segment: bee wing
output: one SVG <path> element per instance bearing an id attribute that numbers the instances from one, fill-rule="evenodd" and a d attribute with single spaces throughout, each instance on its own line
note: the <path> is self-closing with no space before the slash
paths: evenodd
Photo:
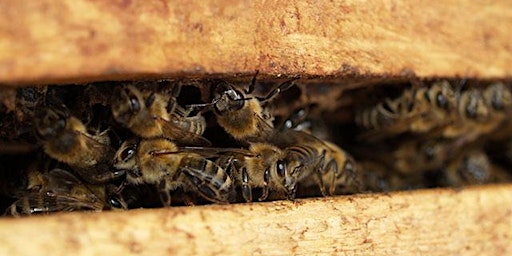
<path id="1" fill-rule="evenodd" d="M 179 150 L 181 152 L 186 152 L 195 153 L 200 155 L 206 158 L 217 157 L 228 154 L 236 155 L 251 156 L 255 156 L 255 154 L 249 150 L 240 148 L 225 148 L 205 147 L 180 147 Z"/>
<path id="2" fill-rule="evenodd" d="M 45 192 L 41 193 L 30 193 L 19 199 L 9 207 L 7 214 L 17 215 L 46 214 L 53 212 L 64 211 L 87 210 L 101 210 L 103 206 L 96 202 L 88 202 L 84 200 L 65 193 Z"/>
<path id="3" fill-rule="evenodd" d="M 201 135 L 188 131 L 179 126 L 183 123 L 180 123 L 179 117 L 174 116 L 169 121 L 162 118 L 156 117 L 157 122 L 161 123 L 163 135 L 179 143 L 194 145 L 201 146 L 210 146 L 212 145 L 210 141 Z"/>
<path id="4" fill-rule="evenodd" d="M 228 196 L 229 196 L 231 181 L 229 176 L 226 176 L 227 181 L 222 180 L 215 177 L 211 174 L 199 169 L 190 166 L 186 166 L 179 169 L 194 186 L 201 195 L 205 198 L 213 202 L 218 203 L 229 203 Z M 219 169 L 221 167 L 215 166 Z M 228 184 L 228 186 L 225 185 Z"/>
<path id="5" fill-rule="evenodd" d="M 62 169 L 56 168 L 51 170 L 50 170 L 48 174 L 47 173 L 48 179 L 48 186 L 52 191 L 61 192 L 67 192 L 71 191 L 72 187 L 77 185 L 81 185 L 82 181 L 77 177 L 70 172 Z"/>

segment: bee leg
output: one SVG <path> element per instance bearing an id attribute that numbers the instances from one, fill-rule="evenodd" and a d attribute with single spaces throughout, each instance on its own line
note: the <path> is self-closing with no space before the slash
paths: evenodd
<path id="1" fill-rule="evenodd" d="M 336 180 L 338 176 L 339 169 L 338 168 L 337 162 L 333 159 L 327 164 L 326 169 L 328 171 L 332 171 L 332 178 L 330 184 L 329 190 L 329 194 L 330 196 L 335 195 L 336 185 Z"/>
<path id="2" fill-rule="evenodd" d="M 261 197 L 257 200 L 261 201 L 265 200 L 268 196 L 269 195 L 269 191 L 270 173 L 270 168 L 266 168 L 264 172 L 264 184 L 262 193 Z"/>
<path id="3" fill-rule="evenodd" d="M 323 177 L 324 173 L 327 170 L 326 167 L 325 165 L 324 167 L 325 161 L 326 150 L 323 150 L 322 154 L 320 157 L 320 158 L 317 171 L 316 170 L 316 175 L 319 186 L 322 196 L 327 196 L 327 194 L 324 183 Z"/>
<path id="4" fill-rule="evenodd" d="M 126 171 L 122 170 L 117 170 L 112 172 L 108 171 L 105 172 L 100 174 L 96 174 L 89 177 L 84 177 L 84 178 L 92 183 L 97 184 L 104 184 L 112 180 L 114 180 L 123 176 L 126 175 Z"/>
<path id="5" fill-rule="evenodd" d="M 181 92 L 181 83 L 178 83 L 174 85 L 171 90 L 167 91 L 170 96 L 170 98 L 166 107 L 167 112 L 169 113 L 173 113 L 178 106 L 176 99 L 180 94 Z"/>
<path id="6" fill-rule="evenodd" d="M 164 180 L 160 181 L 157 186 L 160 196 L 161 201 L 164 207 L 168 207 L 171 206 L 171 197 L 169 189 L 167 189 L 167 182 L 164 178 Z"/>
<path id="7" fill-rule="evenodd" d="M 243 197 L 246 201 L 247 202 L 252 202 L 253 197 L 252 194 L 252 190 L 251 186 L 249 182 L 249 176 L 246 168 L 243 168 L 242 173 L 242 193 Z"/>

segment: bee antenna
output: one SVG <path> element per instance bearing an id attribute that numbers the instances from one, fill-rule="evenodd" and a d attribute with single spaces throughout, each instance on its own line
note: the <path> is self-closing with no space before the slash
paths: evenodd
<path id="1" fill-rule="evenodd" d="M 295 85 L 294 81 L 299 79 L 301 78 L 299 74 L 298 76 L 296 76 L 291 79 L 287 80 L 282 83 L 276 88 L 269 93 L 266 97 L 258 98 L 257 99 L 262 103 L 272 100 L 275 97 L 280 93 L 283 91 L 285 91 L 292 87 L 294 85 Z"/>
<path id="2" fill-rule="evenodd" d="M 259 70 L 256 70 L 256 72 L 253 77 L 251 81 L 251 83 L 248 88 L 244 91 L 247 94 L 251 94 L 254 90 L 255 89 L 256 77 L 258 76 L 259 72 Z"/>
<path id="3" fill-rule="evenodd" d="M 208 103 L 192 104 L 185 105 L 185 108 L 190 109 L 192 109 L 202 107 L 208 107 L 214 105 L 221 100 L 219 99 L 214 99 L 212 102 Z"/>

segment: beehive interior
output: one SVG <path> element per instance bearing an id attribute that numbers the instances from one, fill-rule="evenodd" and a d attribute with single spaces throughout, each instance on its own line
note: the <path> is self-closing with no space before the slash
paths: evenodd
<path id="1" fill-rule="evenodd" d="M 255 90 L 250 97 L 264 97 L 280 85 L 293 80 L 293 85 L 265 104 L 273 118 L 273 125 L 278 134 L 287 129 L 286 121 L 300 113 L 307 113 L 294 128 L 300 127 L 322 140 L 333 142 L 353 156 L 357 164 L 358 190 L 349 190 L 339 193 L 363 193 L 447 186 L 462 186 L 489 183 L 507 182 L 511 181 L 512 147 L 509 132 L 512 128 L 508 115 L 512 107 L 509 81 L 490 80 L 486 81 L 463 78 L 441 78 L 421 79 L 408 76 L 395 77 L 305 78 L 256 76 Z M 247 148 L 249 143 L 236 140 L 219 126 L 213 110 L 207 110 L 214 101 L 215 91 L 219 84 L 225 83 L 243 91 L 250 86 L 253 75 L 244 76 L 200 79 L 167 79 L 132 81 L 110 81 L 81 84 L 2 88 L 0 103 L 0 147 L 2 191 L 0 211 L 5 212 L 17 200 L 35 191 L 27 191 L 26 172 L 35 166 L 42 171 L 54 168 L 73 169 L 45 154 L 41 140 L 34 133 L 34 120 L 40 110 L 48 107 L 65 105 L 71 114 L 83 122 L 91 132 L 108 131 L 112 149 L 117 150 L 123 142 L 136 136 L 112 117 L 111 104 L 116 96 L 116 89 L 132 85 L 140 89 L 164 94 L 179 84 L 182 88 L 176 102 L 181 106 L 198 105 L 191 115 L 201 111 L 206 120 L 207 128 L 202 136 L 210 141 L 213 148 Z M 445 121 L 430 120 L 434 108 L 428 105 L 424 111 L 413 115 L 397 114 L 393 104 L 406 95 L 416 97 L 407 108 L 426 103 L 418 102 L 433 90 L 433 85 L 446 80 L 454 93 L 455 104 L 448 112 L 453 114 L 441 117 Z M 148 207 L 161 207 L 159 195 L 153 184 L 146 186 L 127 186 L 120 192 L 130 203 L 129 208 Z M 354 119 L 366 109 L 377 109 L 380 103 L 384 103 L 380 110 L 387 119 L 379 120 L 378 128 L 357 124 Z M 177 189 L 172 191 L 173 205 L 182 205 L 212 203 L 191 192 Z M 298 197 L 322 196 L 317 186 L 299 187 Z M 420 120 L 439 123 L 418 133 L 410 124 Z M 502 90 L 495 95 L 486 94 L 488 88 L 497 83 L 502 83 Z M 275 191 L 271 191 L 271 195 L 268 200 L 286 198 Z M 474 90 L 475 94 L 466 103 L 463 96 Z M 108 182 L 118 187 L 124 177 Z M 238 194 L 231 203 L 245 202 Z M 233 188 L 239 195 L 242 186 L 236 183 Z M 255 202 L 262 191 L 255 189 Z M 79 207 L 70 207 L 65 210 L 81 209 Z M 434 100 L 432 104 L 440 103 Z"/>

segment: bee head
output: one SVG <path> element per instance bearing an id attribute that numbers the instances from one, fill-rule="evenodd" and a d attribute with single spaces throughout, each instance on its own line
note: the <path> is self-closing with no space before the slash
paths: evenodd
<path id="1" fill-rule="evenodd" d="M 299 177 L 302 171 L 303 164 L 301 162 L 288 158 L 283 159 L 285 160 L 278 160 L 276 164 L 276 171 L 277 179 L 280 181 L 279 184 L 282 184 L 287 196 L 290 200 L 295 198 L 295 196 L 297 189 L 297 182 L 299 181 Z"/>
<path id="2" fill-rule="evenodd" d="M 54 107 L 48 107 L 36 112 L 36 115 L 34 121 L 35 132 L 37 137 L 42 140 L 50 140 L 55 138 L 66 128 L 67 120 L 70 116 L 68 111 L 64 106 L 60 108 Z"/>
<path id="3" fill-rule="evenodd" d="M 484 102 L 483 98 L 479 91 L 475 90 L 471 90 L 463 93 L 461 97 L 461 102 L 460 106 L 464 110 L 460 110 L 463 114 L 462 116 L 468 119 L 479 121 L 485 120 L 488 116 L 489 112 L 487 107 Z"/>
<path id="4" fill-rule="evenodd" d="M 498 83 L 491 85 L 485 90 L 484 95 L 484 99 L 486 103 L 486 105 L 491 107 L 495 110 L 502 111 L 510 107 L 512 103 L 512 95 L 509 90 L 505 87 L 503 83 Z"/>
<path id="5" fill-rule="evenodd" d="M 111 106 L 113 115 L 115 120 L 121 124 L 126 125 L 131 119 L 135 115 L 140 112 L 144 104 L 143 98 L 139 90 L 133 86 L 127 86 L 125 87 L 117 87 L 114 92 Z"/>
<path id="6" fill-rule="evenodd" d="M 132 176 L 139 177 L 141 176 L 140 170 L 138 165 L 136 157 L 138 145 L 139 144 L 138 140 L 128 140 L 124 142 L 116 153 L 113 163 L 114 168 L 121 170 L 126 170 L 128 175 L 128 176 Z"/>
<path id="7" fill-rule="evenodd" d="M 215 93 L 214 100 L 214 105 L 216 113 L 222 115 L 226 113 L 226 112 L 238 110 L 244 107 L 246 99 L 243 92 L 227 84 L 222 84 L 217 86 Z"/>

